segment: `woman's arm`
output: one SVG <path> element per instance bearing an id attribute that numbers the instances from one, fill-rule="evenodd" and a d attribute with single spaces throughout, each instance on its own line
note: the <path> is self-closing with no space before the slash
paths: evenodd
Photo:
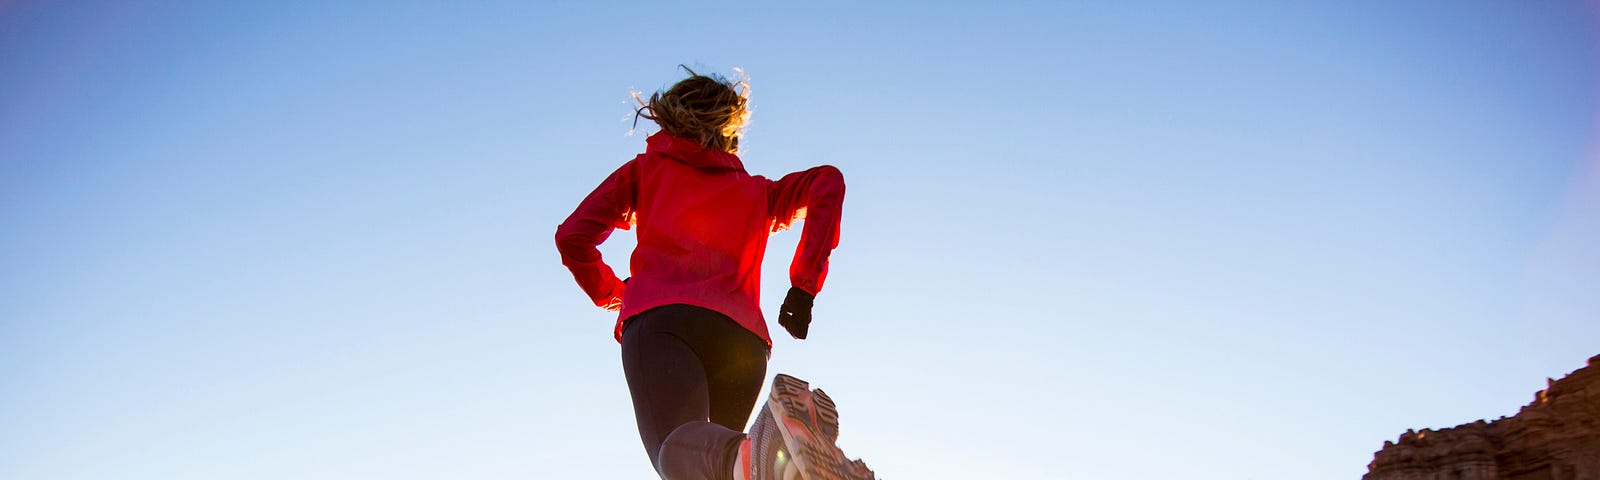
<path id="1" fill-rule="evenodd" d="M 802 235 L 790 268 L 791 285 L 814 297 L 821 289 L 828 271 L 828 257 L 839 242 L 839 230 L 845 186 L 842 174 L 836 167 L 825 165 L 787 175 L 776 181 L 769 196 L 769 210 L 773 216 L 772 232 L 789 228 L 795 221 L 804 220 Z"/>
<path id="2" fill-rule="evenodd" d="M 614 229 L 630 229 L 633 221 L 637 184 L 637 159 L 626 163 L 614 172 L 581 202 L 575 210 L 557 229 L 555 240 L 564 265 L 571 271 L 578 284 L 597 306 L 613 311 L 620 309 L 625 284 L 603 260 L 597 246 L 606 240 Z"/>

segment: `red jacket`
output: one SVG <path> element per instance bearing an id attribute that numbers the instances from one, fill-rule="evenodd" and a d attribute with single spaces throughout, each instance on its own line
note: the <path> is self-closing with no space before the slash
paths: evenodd
<path id="1" fill-rule="evenodd" d="M 600 307 L 620 311 L 614 334 L 620 342 L 625 320 L 651 308 L 672 304 L 696 305 L 723 313 L 772 345 L 759 304 L 761 265 L 769 234 L 786 229 L 797 220 L 806 220 L 790 272 L 792 285 L 814 295 L 820 291 L 828 270 L 828 257 L 838 243 L 840 218 L 845 187 L 840 171 L 829 165 L 789 174 L 776 181 L 748 174 L 736 155 L 704 148 L 700 144 L 660 132 L 648 137 L 646 152 L 621 166 L 588 195 L 557 230 L 555 239 L 563 261 L 585 293 Z M 628 229 L 637 224 L 637 244 L 631 259 L 631 279 L 624 285 L 596 248 L 615 228 Z"/>

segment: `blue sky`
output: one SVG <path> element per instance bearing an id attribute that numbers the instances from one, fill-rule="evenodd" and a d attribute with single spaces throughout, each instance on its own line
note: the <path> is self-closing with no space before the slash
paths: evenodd
<path id="1" fill-rule="evenodd" d="M 1578 2 L 1057 3 L 691 4 L 493 2 L 318 5 L 0 1 L 0 478 L 649 478 L 610 329 L 615 317 L 588 305 L 553 249 L 553 229 L 597 182 L 643 147 L 643 134 L 627 135 L 628 91 L 662 89 L 683 75 L 675 66 L 751 74 L 755 109 L 742 157 L 753 173 L 773 176 L 827 162 L 843 169 L 849 186 L 842 237 L 809 341 L 778 338 L 769 371 L 794 373 L 828 390 L 842 405 L 844 447 L 890 478 L 1357 479 L 1376 449 L 1408 428 L 1441 427 L 1512 414 L 1540 387 L 1600 353 L 1600 144 L 1596 6 Z M 777 308 L 797 233 L 779 234 L 769 249 L 763 305 Z M 608 260 L 624 271 L 631 234 L 604 245 Z"/>

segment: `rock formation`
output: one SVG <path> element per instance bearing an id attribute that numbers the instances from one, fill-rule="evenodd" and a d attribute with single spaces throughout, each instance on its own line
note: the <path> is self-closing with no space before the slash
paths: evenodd
<path id="1" fill-rule="evenodd" d="M 1587 367 L 1578 369 L 1560 380 L 1549 380 L 1547 389 L 1537 392 L 1533 401 L 1515 415 L 1490 422 L 1480 421 L 1439 430 L 1406 431 L 1396 442 L 1387 442 L 1375 455 L 1363 480 L 1600 480 L 1600 355 L 1588 359 Z"/>

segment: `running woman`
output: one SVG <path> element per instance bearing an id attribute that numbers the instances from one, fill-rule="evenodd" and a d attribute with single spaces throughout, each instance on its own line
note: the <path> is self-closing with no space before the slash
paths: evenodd
<path id="1" fill-rule="evenodd" d="M 772 180 L 747 173 L 737 153 L 743 126 L 748 118 L 748 81 L 697 74 L 685 67 L 689 77 L 641 102 L 635 116 L 656 121 L 661 131 L 648 137 L 645 152 L 624 164 L 601 183 L 557 229 L 555 240 L 564 264 L 596 306 L 620 313 L 615 329 L 640 435 L 653 466 L 663 479 L 765 480 L 770 479 L 873 479 L 873 474 L 860 460 L 849 461 L 837 447 L 838 415 L 833 401 L 821 390 L 811 390 L 806 382 L 780 374 L 748 435 L 742 433 L 760 393 L 772 344 L 759 304 L 761 265 L 769 236 L 804 219 L 800 242 L 790 267 L 791 287 L 778 311 L 778 323 L 797 340 L 807 338 L 814 298 L 824 285 L 830 252 L 837 246 L 845 184 L 837 167 L 820 166 Z M 636 228 L 637 245 L 631 256 L 631 278 L 620 279 L 595 248 L 616 229 Z"/>

